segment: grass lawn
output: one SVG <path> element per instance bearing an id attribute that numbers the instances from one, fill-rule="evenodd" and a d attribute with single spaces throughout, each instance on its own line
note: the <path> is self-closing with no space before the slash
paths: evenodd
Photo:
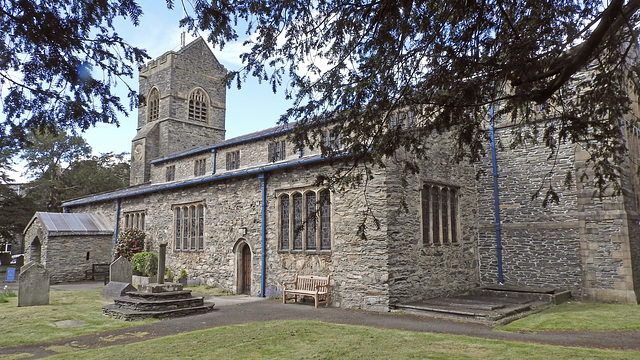
<path id="1" fill-rule="evenodd" d="M 270 321 L 215 328 L 131 344 L 84 351 L 72 346 L 50 349 L 59 353 L 58 358 L 83 359 L 166 359 L 213 358 L 236 359 L 280 358 L 303 359 L 311 358 L 330 359 L 426 358 L 433 359 L 511 359 L 515 358 L 538 359 L 640 359 L 640 352 L 581 349 L 481 339 L 462 336 L 390 330 L 308 321 Z M 123 322 L 102 315 L 101 307 L 108 303 L 99 299 L 99 291 L 51 291 L 50 305 L 17 308 L 17 297 L 9 298 L 9 302 L 0 304 L 0 322 L 3 326 L 0 347 L 23 345 L 112 329 L 130 327 L 157 321 Z M 581 303 L 567 303 L 499 328 L 505 331 L 588 330 L 623 330 L 640 328 L 640 306 Z M 220 289 L 204 286 L 187 287 L 194 292 L 215 295 L 225 295 Z M 82 321 L 86 325 L 60 328 L 58 322 L 63 320 Z M 9 358 L 0 355 L 0 359 L 16 359 L 30 355 L 23 354 Z"/>
<path id="2" fill-rule="evenodd" d="M 271 321 L 215 328 L 131 344 L 57 355 L 53 359 L 183 359 L 380 359 L 573 359 L 640 359 L 640 352 L 582 349 L 491 340 L 460 336 L 371 328 L 362 326 L 340 325 L 309 321 Z"/>
<path id="3" fill-rule="evenodd" d="M 578 302 L 571 302 L 555 306 L 540 313 L 532 315 L 503 326 L 497 327 L 496 330 L 511 331 L 551 331 L 558 330 L 597 331 L 636 330 L 640 329 L 640 306 L 636 305 L 626 305 Z"/>
<path id="4" fill-rule="evenodd" d="M 48 341 L 61 338 L 138 325 L 147 322 L 125 322 L 107 317 L 102 314 L 102 306 L 110 303 L 100 299 L 98 291 L 90 291 L 75 290 L 71 291 L 50 291 L 50 305 L 25 307 L 17 307 L 17 297 L 8 298 L 8 302 L 0 304 L 0 324 L 4 325 L 0 341 L 0 347 L 13 346 Z M 83 321 L 87 325 L 70 327 L 58 327 L 56 323 L 65 320 Z"/>

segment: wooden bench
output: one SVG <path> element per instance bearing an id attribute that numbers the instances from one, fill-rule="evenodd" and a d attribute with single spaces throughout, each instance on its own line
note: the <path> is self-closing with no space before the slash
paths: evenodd
<path id="1" fill-rule="evenodd" d="M 310 296 L 314 298 L 315 302 L 315 307 L 317 308 L 319 303 L 324 303 L 327 307 L 329 303 L 329 295 L 330 277 L 296 275 L 294 282 L 285 282 L 283 285 L 283 303 L 286 303 L 288 294 L 293 296 L 295 301 L 297 301 L 297 296 Z M 319 300 L 320 296 L 324 297 L 323 301 Z"/>
<path id="2" fill-rule="evenodd" d="M 106 263 L 99 263 L 97 264 L 92 264 L 92 270 L 85 270 L 85 280 L 89 279 L 93 280 L 102 278 L 104 281 L 105 286 L 108 281 L 110 268 L 110 264 Z"/>

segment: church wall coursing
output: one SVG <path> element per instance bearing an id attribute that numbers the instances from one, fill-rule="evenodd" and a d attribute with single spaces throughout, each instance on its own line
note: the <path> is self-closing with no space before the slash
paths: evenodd
<path id="1" fill-rule="evenodd" d="M 389 252 L 389 268 L 391 303 L 400 303 L 463 292 L 476 286 L 479 281 L 477 251 L 477 201 L 475 189 L 475 174 L 473 166 L 466 163 L 456 163 L 453 159 L 446 136 L 442 135 L 439 139 L 430 144 L 432 148 L 428 159 L 422 161 L 419 174 L 413 174 L 402 170 L 399 161 L 405 159 L 399 151 L 395 158 L 387 161 L 388 174 L 386 182 L 388 196 Z M 421 190 L 425 183 L 445 184 L 458 189 L 458 219 L 460 235 L 457 243 L 437 245 L 423 243 L 422 234 Z"/>

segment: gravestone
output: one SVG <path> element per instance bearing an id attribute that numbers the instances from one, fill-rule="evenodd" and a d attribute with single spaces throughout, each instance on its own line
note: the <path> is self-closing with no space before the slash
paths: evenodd
<path id="1" fill-rule="evenodd" d="M 19 275 L 18 296 L 18 306 L 21 307 L 28 306 L 45 305 L 49 304 L 49 297 L 50 277 L 49 272 L 42 264 L 35 262 L 30 262 L 22 267 Z"/>
<path id="2" fill-rule="evenodd" d="M 110 266 L 110 273 L 109 282 L 115 282 L 132 283 L 132 267 L 129 261 L 125 257 L 119 256 Z"/>
<path id="3" fill-rule="evenodd" d="M 111 263 L 110 268 L 110 272 L 109 283 L 101 290 L 100 297 L 106 300 L 111 300 L 126 295 L 127 292 L 132 291 L 136 291 L 136 288 L 131 285 L 132 279 L 132 267 L 130 262 L 125 258 L 121 256 Z"/>

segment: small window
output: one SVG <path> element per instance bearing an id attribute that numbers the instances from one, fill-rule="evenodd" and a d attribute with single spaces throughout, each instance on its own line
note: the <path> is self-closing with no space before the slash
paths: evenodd
<path id="1" fill-rule="evenodd" d="M 238 169 L 240 166 L 240 152 L 239 150 L 237 151 L 227 152 L 226 155 L 226 170 L 231 170 Z"/>
<path id="2" fill-rule="evenodd" d="M 329 129 L 331 130 L 326 130 L 322 132 L 322 143 L 325 148 L 329 151 L 336 151 L 342 149 L 342 139 L 340 131 L 337 129 Z"/>
<path id="3" fill-rule="evenodd" d="M 205 175 L 206 171 L 206 159 L 199 159 L 194 161 L 194 176 L 201 176 Z"/>
<path id="4" fill-rule="evenodd" d="M 173 207 L 175 223 L 174 221 L 174 249 L 177 251 L 203 251 L 204 247 L 204 204 L 200 203 L 185 205 L 177 205 Z"/>
<path id="5" fill-rule="evenodd" d="M 442 245 L 455 243 L 459 242 L 458 217 L 458 188 L 437 184 L 427 184 L 423 187 L 421 196 L 422 200 L 422 225 L 423 243 L 426 245 Z"/>
<path id="6" fill-rule="evenodd" d="M 285 141 L 281 140 L 282 141 L 278 141 L 270 143 L 268 147 L 268 154 L 269 162 L 274 162 L 278 161 L 285 160 L 286 156 L 286 152 Z"/>
<path id="7" fill-rule="evenodd" d="M 159 92 L 157 88 L 153 88 L 150 93 L 148 99 L 148 117 L 149 121 L 151 121 L 158 120 L 159 116 Z"/>
<path id="8" fill-rule="evenodd" d="M 402 129 L 414 126 L 415 122 L 415 115 L 413 111 L 397 112 L 389 115 L 388 120 L 389 128 L 393 130 L 398 129 Z"/>
<path id="9" fill-rule="evenodd" d="M 166 167 L 166 180 L 167 182 L 176 180 L 175 179 L 175 165 L 171 165 Z"/>
<path id="10" fill-rule="evenodd" d="M 145 229 L 145 211 L 134 211 L 132 212 L 126 212 L 123 214 L 124 228 L 126 229 L 131 228 L 135 228 L 144 231 Z"/>
<path id="11" fill-rule="evenodd" d="M 207 117 L 208 99 L 206 93 L 201 89 L 196 89 L 191 93 L 189 98 L 188 119 L 192 121 L 207 122 Z"/>

